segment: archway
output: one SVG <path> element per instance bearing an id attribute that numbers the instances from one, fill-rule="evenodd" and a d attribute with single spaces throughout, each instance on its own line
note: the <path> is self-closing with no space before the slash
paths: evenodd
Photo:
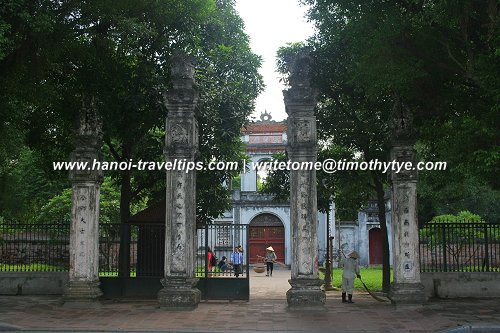
<path id="1" fill-rule="evenodd" d="M 285 235 L 283 223 L 281 221 L 277 216 L 269 213 L 262 213 L 253 218 L 250 223 L 249 232 L 249 260 L 250 264 L 254 264 L 260 261 L 258 256 L 265 256 L 267 246 L 273 247 L 277 256 L 277 261 L 281 262 L 285 262 Z"/>
<path id="2" fill-rule="evenodd" d="M 261 191 L 263 187 L 269 173 L 269 169 L 268 165 L 263 163 L 270 162 L 271 162 L 271 159 L 267 158 L 263 158 L 258 161 L 258 167 L 256 173 L 256 187 L 257 191 Z"/>
<path id="3" fill-rule="evenodd" d="M 378 265 L 382 264 L 383 251 L 382 250 L 382 233 L 380 228 L 373 228 L 369 230 L 369 265 Z"/>

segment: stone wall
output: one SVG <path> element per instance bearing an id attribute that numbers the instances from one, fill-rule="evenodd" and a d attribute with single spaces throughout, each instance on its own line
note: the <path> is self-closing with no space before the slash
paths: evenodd
<path id="1" fill-rule="evenodd" d="M 473 298 L 496 297 L 500 297 L 500 273 L 482 272 L 465 273 L 451 272 L 447 273 L 443 272 L 436 272 L 432 273 L 426 272 L 421 274 L 421 281 L 424 286 L 424 290 L 427 297 L 450 298 L 470 297 Z"/>
<path id="2" fill-rule="evenodd" d="M 0 272 L 0 295 L 62 295 L 66 284 L 68 281 L 68 272 Z"/>
<path id="3" fill-rule="evenodd" d="M 496 297 L 500 297 L 500 273 L 450 273 L 436 272 L 434 273 L 421 273 L 421 277 L 425 292 L 427 297 L 452 298 L 469 297 L 473 298 Z M 62 295 L 64 287 L 68 278 L 68 272 L 0 272 L 0 295 Z"/>

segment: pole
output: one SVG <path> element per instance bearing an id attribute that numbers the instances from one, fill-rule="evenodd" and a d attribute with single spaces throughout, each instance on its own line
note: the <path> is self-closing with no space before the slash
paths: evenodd
<path id="1" fill-rule="evenodd" d="M 331 278 L 332 272 L 331 267 L 331 255 L 330 250 L 331 246 L 330 227 L 330 213 L 328 210 L 326 214 L 327 219 L 326 220 L 327 228 L 326 232 L 327 236 L 326 243 L 326 248 L 325 267 L 324 288 L 325 291 L 330 290 L 335 290 L 337 289 L 333 287 L 331 283 Z"/>
<path id="2" fill-rule="evenodd" d="M 338 250 L 337 248 L 338 254 L 338 267 L 342 266 L 341 265 L 341 250 L 342 252 L 341 243 L 341 232 L 340 225 L 341 227 L 340 218 L 338 221 L 338 228 L 337 226 L 338 234 Z"/>

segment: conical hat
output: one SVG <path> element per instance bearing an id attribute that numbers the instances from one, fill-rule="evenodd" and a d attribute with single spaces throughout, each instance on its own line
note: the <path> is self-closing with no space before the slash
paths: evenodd
<path id="1" fill-rule="evenodd" d="M 270 247 L 266 248 L 266 250 L 273 251 L 274 253 L 274 250 L 272 246 L 268 246 Z"/>
<path id="2" fill-rule="evenodd" d="M 349 255 L 350 258 L 358 259 L 359 257 L 358 253 L 356 251 L 352 251 Z"/>

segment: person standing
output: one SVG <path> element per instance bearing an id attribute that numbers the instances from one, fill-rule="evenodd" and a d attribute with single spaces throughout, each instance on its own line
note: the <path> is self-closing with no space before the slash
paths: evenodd
<path id="1" fill-rule="evenodd" d="M 210 247 L 209 246 L 207 250 L 208 268 L 208 272 L 212 272 L 213 268 L 217 263 L 217 260 L 214 253 L 212 251 Z"/>
<path id="2" fill-rule="evenodd" d="M 234 273 L 236 277 L 239 277 L 240 274 L 242 274 L 243 255 L 239 250 L 239 248 L 237 247 L 235 247 L 233 252 L 230 257 L 230 261 L 234 268 Z"/>
<path id="3" fill-rule="evenodd" d="M 356 260 L 360 257 L 356 251 L 352 251 L 349 255 L 343 262 L 342 285 L 342 303 L 353 303 L 352 298 L 354 287 L 354 281 L 356 277 L 361 278 L 360 273 L 359 262 Z M 346 300 L 346 293 L 348 297 L 348 300 Z"/>
<path id="4" fill-rule="evenodd" d="M 269 246 L 266 250 L 265 260 L 266 264 L 266 270 L 267 272 L 266 276 L 272 277 L 274 262 L 276 261 L 277 257 L 274 250 L 272 246 Z"/>

